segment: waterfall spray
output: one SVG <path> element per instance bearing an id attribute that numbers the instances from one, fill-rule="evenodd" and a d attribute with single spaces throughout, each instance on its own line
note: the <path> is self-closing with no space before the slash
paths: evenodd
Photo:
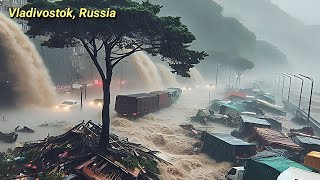
<path id="1" fill-rule="evenodd" d="M 13 91 L 17 94 L 19 98 L 16 103 L 17 105 L 22 106 L 28 106 L 32 105 L 39 106 L 49 106 L 53 104 L 55 100 L 55 90 L 51 79 L 42 59 L 29 39 L 15 22 L 0 13 L 0 47 L 1 51 L 0 56 L 0 62 L 6 67 L 4 68 L 11 77 L 13 81 Z"/>

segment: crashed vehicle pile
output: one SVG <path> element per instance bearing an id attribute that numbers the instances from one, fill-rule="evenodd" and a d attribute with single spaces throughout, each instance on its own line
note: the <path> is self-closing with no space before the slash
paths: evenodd
<path id="1" fill-rule="evenodd" d="M 223 124 L 230 127 L 237 127 L 240 125 L 241 121 L 240 115 L 245 115 L 257 117 L 265 117 L 266 113 L 284 117 L 286 114 L 285 110 L 283 106 L 276 105 L 275 98 L 271 95 L 262 91 L 255 89 L 244 89 L 236 90 L 230 89 L 232 90 L 227 90 L 223 100 L 217 99 L 210 102 L 210 106 L 205 109 L 199 109 L 196 115 L 189 118 L 191 121 L 200 123 L 207 126 L 207 122 L 214 122 Z"/>
<path id="2" fill-rule="evenodd" d="M 283 128 L 281 122 L 292 121 L 286 114 L 284 106 L 276 105 L 275 98 L 271 95 L 262 91 L 254 89 L 241 89 L 239 90 L 232 90 L 227 92 L 223 100 L 218 99 L 211 101 L 210 106 L 205 109 L 200 109 L 196 115 L 190 118 L 192 121 L 207 125 L 208 122 L 212 122 L 221 123 L 230 127 L 238 127 L 231 134 L 223 133 L 212 133 L 194 128 L 191 124 L 182 125 L 180 126 L 196 138 L 201 140 L 202 145 L 201 151 L 209 156 L 219 162 L 228 161 L 237 167 L 232 168 L 228 174 L 231 179 L 235 177 L 242 171 L 248 171 L 246 179 L 273 179 L 290 167 L 293 167 L 315 172 L 318 177 L 320 169 L 318 165 L 320 161 L 320 137 L 315 136 L 312 127 L 303 127 L 300 129 L 290 129 Z M 259 177 L 257 176 L 267 170 L 271 172 Z M 264 165 L 270 161 L 274 162 L 273 166 Z M 255 168 L 256 164 L 266 168 Z M 286 165 L 281 162 L 291 162 Z M 277 169 L 280 165 L 283 168 Z M 314 154 L 310 155 L 311 151 Z"/>
<path id="3" fill-rule="evenodd" d="M 123 139 L 113 134 L 110 134 L 110 142 L 111 148 L 106 151 L 99 150 L 98 146 L 101 127 L 89 121 L 79 124 L 64 134 L 53 137 L 49 137 L 41 141 L 33 143 L 26 143 L 22 147 L 18 147 L 12 152 L 8 154 L 1 154 L 0 159 L 0 179 L 22 179 L 22 177 L 28 177 L 44 179 L 48 178 L 53 179 L 59 177 L 73 179 L 152 179 L 158 179 L 159 170 L 157 166 L 158 162 L 166 162 L 156 156 L 156 152 L 146 148 L 138 144 L 130 143 L 127 139 Z"/>

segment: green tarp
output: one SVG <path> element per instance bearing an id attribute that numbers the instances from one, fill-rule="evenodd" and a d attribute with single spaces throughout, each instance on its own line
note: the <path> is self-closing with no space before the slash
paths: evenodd
<path id="1" fill-rule="evenodd" d="M 281 173 L 286 170 L 290 167 L 293 167 L 301 169 L 308 171 L 312 171 L 313 170 L 309 168 L 290 160 L 284 157 L 280 156 L 281 157 L 274 157 L 255 159 L 249 159 L 245 167 L 244 179 L 247 180 L 277 180 L 277 178 L 280 174 Z"/>

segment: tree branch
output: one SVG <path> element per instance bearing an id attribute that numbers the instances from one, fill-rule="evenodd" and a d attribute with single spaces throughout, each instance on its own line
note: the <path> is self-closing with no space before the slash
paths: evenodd
<path id="1" fill-rule="evenodd" d="M 99 51 L 102 49 L 102 48 L 104 44 L 102 42 L 101 46 L 96 50 Z"/>
<path id="2" fill-rule="evenodd" d="M 123 59 L 127 57 L 136 52 L 140 51 L 142 51 L 137 49 L 140 47 L 138 47 L 136 48 L 130 52 L 128 53 L 126 53 L 126 55 L 119 57 L 115 58 L 114 57 L 112 61 L 116 61 L 112 64 L 112 68 L 113 68 Z"/>
<path id="3" fill-rule="evenodd" d="M 98 64 L 96 53 L 91 52 L 91 51 L 86 42 L 84 41 L 86 40 L 80 39 L 79 39 L 82 43 L 85 48 L 89 54 L 91 58 L 91 59 L 95 65 L 100 75 L 103 80 L 105 79 L 105 76 L 103 71 L 99 63 Z"/>

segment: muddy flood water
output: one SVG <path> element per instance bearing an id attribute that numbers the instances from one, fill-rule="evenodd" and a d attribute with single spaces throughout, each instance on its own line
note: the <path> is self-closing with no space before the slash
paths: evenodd
<path id="1" fill-rule="evenodd" d="M 128 120 L 124 118 L 119 118 L 113 111 L 111 123 L 111 132 L 123 137 L 128 137 L 131 142 L 139 143 L 153 150 L 160 151 L 159 156 L 173 164 L 171 165 L 160 164 L 161 174 L 162 179 L 222 179 L 231 166 L 228 162 L 218 163 L 204 154 L 195 154 L 192 146 L 197 140 L 188 136 L 188 134 L 178 125 L 191 122 L 188 117 L 195 115 L 198 109 L 204 108 L 208 105 L 209 99 L 209 89 L 201 88 L 183 92 L 182 96 L 170 107 L 136 120 Z M 84 103 L 83 110 L 78 109 L 74 109 L 68 112 L 58 112 L 53 109 L 29 109 L 5 111 L 0 112 L 5 115 L 5 120 L 0 119 L 0 131 L 5 132 L 11 132 L 19 125 L 20 127 L 27 126 L 35 130 L 35 133 L 29 134 L 20 132 L 16 143 L 10 144 L 0 143 L 0 151 L 5 151 L 9 148 L 13 148 L 21 142 L 34 141 L 45 138 L 48 135 L 57 135 L 65 132 L 69 129 L 83 120 L 92 120 L 97 124 L 101 122 L 100 117 L 101 108 L 90 107 L 89 103 L 92 99 L 100 97 L 94 96 L 88 96 Z M 220 124 L 212 123 L 208 125 L 207 130 L 211 132 L 230 133 L 233 129 Z M 59 126 L 51 127 L 38 127 L 45 122 L 49 123 L 62 122 Z M 222 94 L 212 90 L 210 99 L 220 98 Z M 281 122 L 288 128 L 297 126 L 289 122 Z M 200 129 L 202 125 L 196 123 L 192 125 Z M 66 96 L 60 98 L 60 100 L 74 98 Z M 113 109 L 114 105 L 113 103 L 110 108 Z"/>

